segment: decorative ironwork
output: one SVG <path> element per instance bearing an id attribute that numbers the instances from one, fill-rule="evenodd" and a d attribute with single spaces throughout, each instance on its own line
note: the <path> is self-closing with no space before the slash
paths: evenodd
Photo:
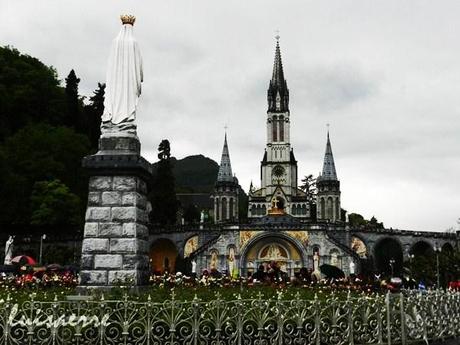
<path id="1" fill-rule="evenodd" d="M 327 300 L 303 300 L 297 295 L 293 300 L 265 299 L 261 294 L 255 299 L 237 299 L 230 301 L 222 299 L 218 293 L 213 301 L 202 301 L 196 298 L 191 301 L 179 301 L 174 297 L 161 303 L 133 301 L 126 296 L 121 300 L 85 300 L 43 302 L 32 299 L 19 305 L 10 299 L 0 301 L 0 344 L 7 344 L 227 344 L 293 344 L 368 345 L 400 344 L 407 345 L 439 339 L 460 336 L 460 292 L 426 292 L 424 293 L 406 292 L 398 294 L 340 298 L 333 295 Z"/>

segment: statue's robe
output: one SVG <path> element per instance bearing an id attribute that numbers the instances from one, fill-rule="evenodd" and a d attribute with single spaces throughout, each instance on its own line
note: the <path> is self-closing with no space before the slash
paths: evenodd
<path id="1" fill-rule="evenodd" d="M 121 29 L 118 35 L 113 41 L 107 71 L 104 106 L 104 112 L 102 117 L 102 121 L 111 123 L 117 125 L 123 122 L 133 122 L 136 117 L 137 102 L 141 93 L 141 83 L 143 79 L 142 59 L 137 41 L 133 38 L 133 26 L 129 24 L 124 24 Z"/>

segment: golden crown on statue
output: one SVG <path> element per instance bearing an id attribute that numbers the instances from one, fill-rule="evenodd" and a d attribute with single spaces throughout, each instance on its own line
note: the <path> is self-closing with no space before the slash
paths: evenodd
<path id="1" fill-rule="evenodd" d="M 134 25 L 134 23 L 136 19 L 136 17 L 132 15 L 121 15 L 120 18 L 123 24 L 127 24 Z"/>

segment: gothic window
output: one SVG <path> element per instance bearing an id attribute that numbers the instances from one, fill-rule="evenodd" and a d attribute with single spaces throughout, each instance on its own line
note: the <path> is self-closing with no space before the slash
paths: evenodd
<path id="1" fill-rule="evenodd" d="M 265 215 L 266 213 L 266 207 L 264 204 L 262 207 L 262 215 Z"/>
<path id="2" fill-rule="evenodd" d="M 219 209 L 220 211 L 219 204 L 219 198 L 216 198 L 215 211 L 215 217 L 216 221 L 219 221 L 220 220 L 220 216 Z"/>
<path id="3" fill-rule="evenodd" d="M 292 215 L 296 215 L 297 211 L 297 207 L 298 206 L 294 205 L 292 207 Z"/>
<path id="4" fill-rule="evenodd" d="M 327 219 L 332 220 L 333 220 L 333 201 L 332 197 L 329 197 L 327 200 L 326 211 L 326 215 Z"/>
<path id="5" fill-rule="evenodd" d="M 279 139 L 282 143 L 284 140 L 284 120 L 283 116 L 280 116 L 278 122 L 279 120 Z"/>
<path id="6" fill-rule="evenodd" d="M 256 211 L 256 206 L 253 204 L 251 207 L 251 215 L 256 215 L 257 214 Z"/>
<path id="7" fill-rule="evenodd" d="M 302 214 L 305 215 L 307 214 L 307 211 L 305 203 L 303 206 L 302 204 Z"/>
<path id="8" fill-rule="evenodd" d="M 321 219 L 325 219 L 325 199 L 323 198 L 321 198 L 320 205 L 320 215 Z"/>
<path id="9" fill-rule="evenodd" d="M 278 127 L 277 125 L 278 121 L 276 115 L 273 119 L 272 124 L 272 132 L 273 140 L 271 141 L 276 142 L 278 141 L 277 136 L 277 129 L 278 131 L 277 127 Z"/>
<path id="10" fill-rule="evenodd" d="M 227 214 L 227 200 L 226 198 L 222 198 L 222 220 L 226 220 L 228 219 Z"/>
<path id="11" fill-rule="evenodd" d="M 340 204 L 339 199 L 337 196 L 335 200 L 336 217 L 337 220 L 340 220 Z"/>
<path id="12" fill-rule="evenodd" d="M 234 199 L 232 198 L 230 198 L 229 209 L 230 217 L 228 218 L 233 219 L 234 205 Z"/>

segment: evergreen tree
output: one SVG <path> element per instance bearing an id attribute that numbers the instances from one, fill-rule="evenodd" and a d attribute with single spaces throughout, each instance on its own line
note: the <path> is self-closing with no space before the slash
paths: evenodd
<path id="1" fill-rule="evenodd" d="M 66 100 L 68 111 L 68 117 L 65 124 L 70 127 L 74 127 L 77 131 L 82 132 L 86 126 L 86 122 L 83 118 L 83 115 L 81 111 L 81 101 L 79 97 L 78 91 L 78 87 L 80 80 L 76 75 L 74 70 L 72 69 L 66 79 L 65 78 L 66 83 L 65 88 Z"/>
<path id="2" fill-rule="evenodd" d="M 163 140 L 158 147 L 159 152 L 158 156 L 160 160 L 156 165 L 156 173 L 154 177 L 152 191 L 149 196 L 152 207 L 150 218 L 153 223 L 161 225 L 172 225 L 176 223 L 176 216 L 178 208 L 178 203 L 175 192 L 175 183 L 170 156 L 170 145 L 168 140 Z"/>
<path id="3" fill-rule="evenodd" d="M 300 188 L 306 192 L 307 197 L 310 204 L 316 204 L 316 196 L 317 190 L 316 185 L 317 179 L 312 176 L 314 175 L 311 174 L 306 176 L 301 180 L 302 184 Z"/>
<path id="4" fill-rule="evenodd" d="M 85 116 L 88 121 L 88 126 L 87 130 L 88 136 L 90 140 L 92 149 L 97 151 L 98 147 L 98 141 L 101 134 L 100 125 L 101 127 L 101 120 L 104 109 L 105 84 L 98 83 L 98 86 L 93 95 L 89 99 L 91 104 L 85 106 L 84 110 L 86 114 Z"/>

